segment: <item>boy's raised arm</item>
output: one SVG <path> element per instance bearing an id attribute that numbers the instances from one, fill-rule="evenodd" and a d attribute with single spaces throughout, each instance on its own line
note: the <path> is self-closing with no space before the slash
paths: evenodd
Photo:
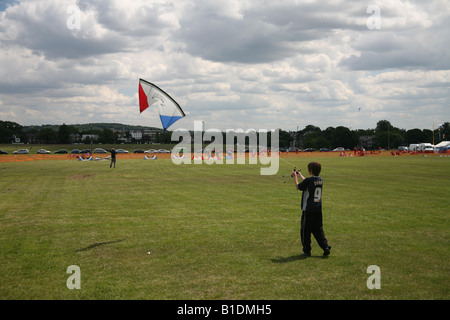
<path id="1" fill-rule="evenodd" d="M 293 176 L 296 189 L 299 190 L 298 185 L 298 180 L 297 176 L 296 171 L 292 171 L 291 176 Z"/>
<path id="2" fill-rule="evenodd" d="M 299 190 L 298 185 L 299 184 L 298 179 L 298 177 L 299 175 L 302 181 L 305 179 L 303 175 L 302 175 L 300 171 L 292 171 L 291 175 L 294 177 L 294 182 L 297 190 Z"/>

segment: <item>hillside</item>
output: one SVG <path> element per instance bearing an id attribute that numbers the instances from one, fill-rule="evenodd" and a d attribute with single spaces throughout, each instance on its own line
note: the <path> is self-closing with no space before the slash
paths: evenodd
<path id="1" fill-rule="evenodd" d="M 118 123 L 90 123 L 86 124 L 67 124 L 68 126 L 72 126 L 76 128 L 81 132 L 85 132 L 95 130 L 100 130 L 109 129 L 129 131 L 132 130 L 155 129 L 159 129 L 153 127 L 133 125 L 130 125 Z M 23 126 L 23 131 L 26 132 L 33 129 L 51 128 L 55 131 L 59 130 L 60 125 L 53 125 L 47 124 L 49 125 L 41 125 Z"/>

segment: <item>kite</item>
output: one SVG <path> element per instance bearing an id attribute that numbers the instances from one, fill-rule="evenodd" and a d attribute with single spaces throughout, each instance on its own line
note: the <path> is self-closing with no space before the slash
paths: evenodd
<path id="1" fill-rule="evenodd" d="M 150 106 L 154 104 L 158 104 L 159 114 L 162 126 L 164 130 L 170 127 L 173 123 L 182 118 L 185 117 L 185 114 L 178 103 L 164 91 L 155 85 L 143 79 L 139 79 L 139 99 L 140 111 L 141 113 L 145 110 Z"/>

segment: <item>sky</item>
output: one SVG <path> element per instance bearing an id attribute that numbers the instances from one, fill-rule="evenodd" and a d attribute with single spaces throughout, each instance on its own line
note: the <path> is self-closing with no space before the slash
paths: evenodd
<path id="1" fill-rule="evenodd" d="M 180 104 L 187 116 L 171 126 L 170 130 L 182 128 L 192 130 L 195 120 L 204 121 L 206 129 L 267 129 L 300 130 L 311 124 L 322 128 L 344 126 L 354 129 L 374 129 L 379 120 L 389 120 L 393 126 L 404 129 L 430 129 L 450 120 L 450 0 L 392 0 L 386 1 L 366 0 L 281 0 L 275 1 L 253 0 L 180 0 L 174 1 L 120 0 L 0 0 L 0 119 L 26 125 L 114 122 L 135 125 L 161 127 L 156 106 L 139 113 L 138 80 L 142 78 L 159 86 Z"/>

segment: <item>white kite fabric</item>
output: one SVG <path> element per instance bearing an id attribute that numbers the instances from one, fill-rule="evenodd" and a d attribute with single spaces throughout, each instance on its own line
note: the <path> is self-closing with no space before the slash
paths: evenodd
<path id="1" fill-rule="evenodd" d="M 185 116 L 183 111 L 178 103 L 164 91 L 155 85 L 143 79 L 139 79 L 139 97 L 140 111 L 141 113 L 145 110 L 150 106 L 156 103 L 158 106 L 160 119 L 164 130 L 168 128 L 175 122 Z"/>

